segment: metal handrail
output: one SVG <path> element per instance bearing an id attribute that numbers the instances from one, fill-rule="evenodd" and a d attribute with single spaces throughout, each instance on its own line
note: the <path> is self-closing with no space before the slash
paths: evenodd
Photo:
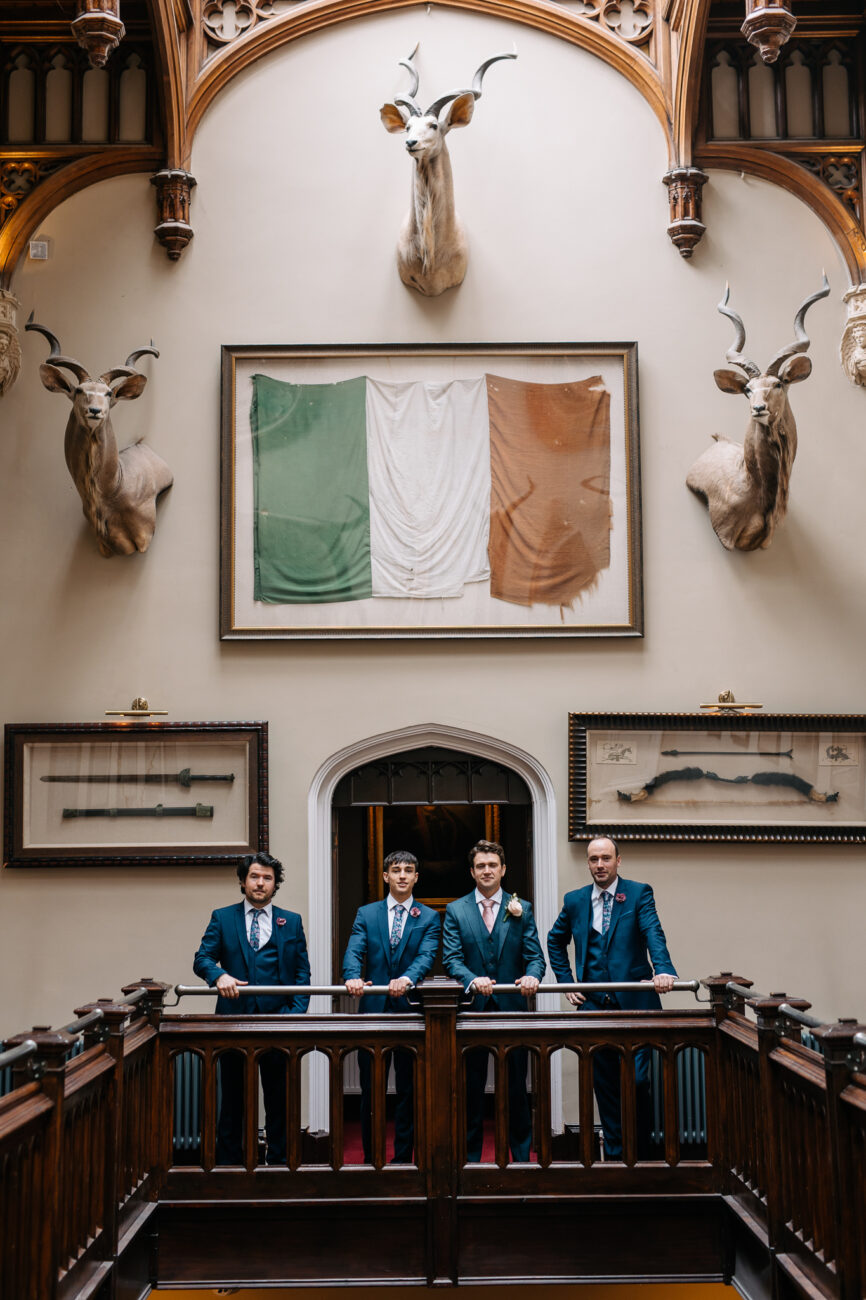
<path id="1" fill-rule="evenodd" d="M 782 1003 L 777 1010 L 786 1017 L 808 1028 L 813 1028 L 820 1027 L 824 1022 L 814 1017 L 810 1016 L 786 1003 Z"/>
<path id="2" fill-rule="evenodd" d="M 105 1019 L 103 1010 L 97 1008 L 65 1026 L 59 1031 L 73 1036 L 85 1031 L 93 1025 Z"/>
<path id="3" fill-rule="evenodd" d="M 125 1004 L 134 1005 L 148 996 L 148 989 L 142 987 L 137 989 L 132 993 L 116 1001 L 121 1004 Z"/>
<path id="4" fill-rule="evenodd" d="M 37 1049 L 36 1043 L 32 1039 L 28 1039 L 12 1048 L 0 1053 L 0 1070 L 4 1069 L 9 1067 L 18 1061 L 26 1058 L 36 1053 Z"/>
<path id="5" fill-rule="evenodd" d="M 856 1032 L 853 1038 L 853 1042 L 859 1047 L 866 1049 L 866 1032 Z"/>
<path id="6" fill-rule="evenodd" d="M 732 981 L 725 984 L 725 991 L 741 998 L 746 999 L 757 999 L 762 1000 L 766 999 L 768 995 L 757 992 L 750 988 L 736 984 Z"/>
<path id="7" fill-rule="evenodd" d="M 348 994 L 345 984 L 331 985 L 239 985 L 237 990 L 240 995 L 281 996 L 338 996 Z M 626 982 L 539 984 L 536 993 L 600 992 L 637 991 L 645 992 L 652 988 L 651 981 L 632 981 Z M 178 984 L 173 988 L 177 997 L 219 995 L 219 991 L 215 986 Z M 672 991 L 685 991 L 697 993 L 700 987 L 699 980 L 684 981 L 676 980 Z M 388 985 L 370 985 L 364 987 L 364 995 L 388 995 L 390 990 Z M 493 994 L 520 992 L 518 985 L 512 984 L 493 984 Z"/>

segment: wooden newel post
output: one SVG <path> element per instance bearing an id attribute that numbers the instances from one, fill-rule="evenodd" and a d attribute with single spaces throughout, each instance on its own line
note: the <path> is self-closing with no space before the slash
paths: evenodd
<path id="1" fill-rule="evenodd" d="M 151 1067 L 154 1073 L 151 1095 L 154 1101 L 147 1119 L 146 1166 L 153 1174 L 153 1190 L 151 1196 L 155 1199 L 171 1162 L 172 1146 L 172 1074 L 168 1067 L 168 1057 L 163 1040 L 158 1034 L 165 998 L 173 986 L 146 976 L 122 988 L 127 996 L 144 987 L 147 997 L 136 1005 L 143 1011 L 148 1023 L 158 1033 Z"/>
<path id="2" fill-rule="evenodd" d="M 33 1221 L 23 1226 L 27 1235 L 34 1300 L 56 1300 L 59 1266 L 58 1251 L 59 1235 L 58 1226 L 62 1221 L 60 1197 L 63 1180 L 63 1112 L 66 1059 L 75 1042 L 74 1037 L 62 1031 L 53 1031 L 43 1026 L 7 1039 L 6 1048 L 16 1047 L 30 1038 L 36 1045 L 37 1055 L 13 1072 L 13 1086 L 18 1086 L 34 1075 L 39 1078 L 43 1094 L 52 1104 L 52 1112 L 47 1125 L 41 1157 L 42 1169 L 34 1171 L 36 1178 L 41 1178 L 41 1204 L 32 1203 Z"/>
<path id="3" fill-rule="evenodd" d="M 745 1007 L 743 999 L 727 992 L 727 984 L 732 983 L 747 988 L 751 988 L 753 983 L 750 979 L 734 974 L 729 971 L 723 971 L 717 976 L 706 977 L 700 981 L 702 986 L 708 990 L 710 997 L 712 1013 L 717 1026 L 724 1019 L 729 1009 L 744 1013 Z"/>
<path id="4" fill-rule="evenodd" d="M 122 1149 L 124 1025 L 131 1012 L 129 1004 L 115 1003 L 107 998 L 75 1008 L 75 1014 L 82 1017 L 95 1010 L 102 1011 L 103 1021 L 85 1031 L 85 1048 L 104 1038 L 105 1048 L 113 1063 L 112 1083 L 108 1095 L 108 1114 L 106 1118 L 104 1184 L 106 1190 L 103 1212 L 105 1259 L 116 1256 L 118 1249 L 118 1209 L 120 1197 L 120 1185 L 123 1174 L 121 1156 Z"/>
<path id="5" fill-rule="evenodd" d="M 857 1162 L 857 1145 L 852 1141 L 848 1117 L 859 1114 L 852 1106 L 847 1115 L 842 1112 L 847 1108 L 841 1098 L 843 1091 L 849 1086 L 855 1034 L 864 1031 L 864 1026 L 851 1019 L 840 1019 L 837 1023 L 816 1028 L 813 1032 L 823 1048 L 826 1086 L 826 1099 L 832 1181 L 837 1232 L 836 1263 L 840 1300 L 858 1300 L 862 1296 L 866 1278 L 860 1276 L 859 1262 L 860 1257 L 859 1242 L 866 1228 L 866 1211 L 858 1197 Z"/>
<path id="6" fill-rule="evenodd" d="M 423 1086 L 424 1125 L 426 1148 L 423 1154 L 427 1180 L 427 1281 L 431 1286 L 453 1286 L 457 1284 L 457 1175 L 459 1159 L 458 1108 L 461 1104 L 456 1032 L 456 1020 L 463 989 L 459 982 L 442 976 L 421 982 L 418 989 L 425 1025 L 425 1074 Z"/>
<path id="7" fill-rule="evenodd" d="M 778 1042 L 779 1007 L 786 1003 L 800 1010 L 806 1010 L 812 1005 L 808 1001 L 789 996 L 783 992 L 773 992 L 767 998 L 750 998 L 748 1004 L 757 1017 L 759 1083 L 764 1142 L 764 1173 L 766 1186 L 762 1189 L 766 1195 L 768 1226 L 768 1244 L 772 1251 L 779 1248 L 784 1226 L 784 1213 L 780 1203 L 781 1179 L 780 1144 L 782 1140 L 779 1121 L 781 1099 L 777 1078 L 774 1073 L 770 1057 Z"/>

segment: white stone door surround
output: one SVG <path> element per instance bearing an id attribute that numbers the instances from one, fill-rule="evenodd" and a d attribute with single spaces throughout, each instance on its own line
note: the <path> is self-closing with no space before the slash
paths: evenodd
<path id="1" fill-rule="evenodd" d="M 524 779 L 532 796 L 532 861 L 535 915 L 542 944 L 558 913 L 555 794 L 548 773 L 534 757 L 506 740 L 439 723 L 413 725 L 359 740 L 330 756 L 321 766 L 312 781 L 308 801 L 309 888 L 307 932 L 314 986 L 332 983 L 332 800 L 335 788 L 345 774 L 370 761 L 407 750 L 431 745 L 455 749 L 508 766 Z M 308 1122 L 312 1131 L 328 1128 L 328 1088 L 324 1059 L 317 1056 L 311 1060 Z M 561 1075 L 554 1060 L 551 1081 L 552 1126 L 555 1133 L 561 1129 Z M 312 998 L 311 1011 L 325 1013 L 331 1008 L 329 998 Z M 541 995 L 539 1005 L 552 1010 L 560 1005 L 557 995 Z"/>

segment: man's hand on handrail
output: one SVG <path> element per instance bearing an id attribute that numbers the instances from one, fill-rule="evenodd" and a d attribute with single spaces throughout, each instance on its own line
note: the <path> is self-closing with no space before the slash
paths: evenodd
<path id="1" fill-rule="evenodd" d="M 346 981 L 345 987 L 348 994 L 355 998 L 360 998 L 363 994 L 366 988 L 371 986 L 371 981 L 365 981 L 360 978 L 354 978 Z"/>
<path id="2" fill-rule="evenodd" d="M 239 986 L 245 985 L 249 982 L 244 980 L 239 980 L 227 973 L 223 973 L 218 978 L 215 986 L 221 996 L 230 999 L 237 999 L 239 996 Z"/>
<path id="3" fill-rule="evenodd" d="M 661 994 L 672 991 L 677 978 L 673 975 L 660 973 L 653 976 L 652 983 L 656 991 Z"/>

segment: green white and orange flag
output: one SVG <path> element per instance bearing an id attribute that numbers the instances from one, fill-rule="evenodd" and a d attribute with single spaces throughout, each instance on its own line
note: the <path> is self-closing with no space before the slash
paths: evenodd
<path id="1" fill-rule="evenodd" d="M 255 374 L 251 415 L 254 468 L 254 598 L 274 604 L 341 602 L 383 597 L 427 599 L 460 597 L 467 583 L 489 581 L 492 596 L 516 604 L 569 605 L 609 563 L 609 396 L 599 378 L 550 386 L 490 376 L 450 381 L 383 382 L 363 376 L 331 384 L 298 385 Z"/>

